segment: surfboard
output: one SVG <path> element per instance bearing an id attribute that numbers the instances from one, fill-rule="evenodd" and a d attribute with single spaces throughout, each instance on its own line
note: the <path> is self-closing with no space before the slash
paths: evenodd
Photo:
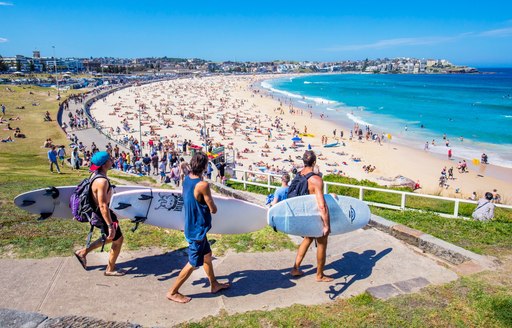
<path id="1" fill-rule="evenodd" d="M 339 142 L 335 142 L 333 143 L 325 144 L 324 147 L 326 148 L 335 147 L 339 145 Z"/>
<path id="2" fill-rule="evenodd" d="M 16 206 L 33 214 L 37 214 L 41 215 L 40 219 L 45 219 L 50 217 L 63 218 L 73 218 L 69 204 L 69 200 L 76 187 L 77 186 L 61 186 L 57 187 L 51 187 L 34 190 L 20 194 L 13 199 Z M 129 186 L 114 186 L 113 193 L 141 189 L 146 189 L 149 187 L 134 185 Z"/>
<path id="3" fill-rule="evenodd" d="M 179 230 L 184 231 L 185 215 L 183 205 L 183 198 L 180 190 L 155 189 L 150 189 L 146 190 L 135 190 L 114 194 L 110 203 L 110 207 L 118 216 L 131 219 L 134 222 L 140 222 L 164 228 Z M 267 225 L 266 220 L 267 208 L 241 200 L 214 195 L 213 198 L 218 210 L 216 214 L 212 214 L 212 227 L 209 233 L 224 234 L 236 234 L 252 232 L 262 229 Z"/>
<path id="4" fill-rule="evenodd" d="M 314 237 L 321 237 L 323 225 L 316 200 L 315 195 L 306 195 L 288 199 L 280 202 L 270 208 L 268 212 L 267 219 L 268 224 L 276 230 L 292 235 Z M 338 196 L 334 197 L 330 194 L 324 195 L 330 216 L 331 235 L 341 234 L 350 232 L 366 226 L 370 219 L 371 214 L 368 205 L 357 199 L 344 196 Z"/>

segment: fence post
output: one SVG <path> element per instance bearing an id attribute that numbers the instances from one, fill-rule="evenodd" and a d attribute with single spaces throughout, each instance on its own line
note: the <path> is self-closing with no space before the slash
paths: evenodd
<path id="1" fill-rule="evenodd" d="M 363 200 L 364 196 L 364 191 L 363 187 L 358 188 L 360 189 L 359 192 L 359 199 L 362 200 Z"/>
<path id="2" fill-rule="evenodd" d="M 455 200 L 454 211 L 454 217 L 457 218 L 458 216 L 459 204 L 459 200 L 457 200 L 459 199 Z"/>
<path id="3" fill-rule="evenodd" d="M 328 193 L 328 182 L 324 182 L 324 189 L 323 193 L 326 194 Z"/>
<path id="4" fill-rule="evenodd" d="M 247 179 L 247 171 L 244 171 L 244 175 L 243 179 L 244 183 L 243 182 L 244 190 L 246 189 L 246 185 L 247 185 L 246 183 Z"/>
<path id="5" fill-rule="evenodd" d="M 401 210 L 405 210 L 406 202 L 406 194 L 404 193 L 402 193 L 401 202 Z"/>
<path id="6" fill-rule="evenodd" d="M 271 188 L 270 189 L 271 181 L 271 174 L 269 173 L 268 172 L 267 179 L 268 192 L 270 192 Z"/>

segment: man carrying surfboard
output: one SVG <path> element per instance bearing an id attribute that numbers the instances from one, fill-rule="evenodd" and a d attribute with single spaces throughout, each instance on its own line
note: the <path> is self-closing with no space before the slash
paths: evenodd
<path id="1" fill-rule="evenodd" d="M 330 221 L 329 212 L 325 200 L 323 192 L 323 181 L 321 177 L 313 173 L 316 162 L 316 155 L 312 150 L 306 150 L 303 156 L 304 167 L 294 180 L 303 178 L 307 178 L 307 191 L 302 191 L 298 187 L 298 194 L 294 189 L 293 182 L 289 189 L 288 197 L 301 196 L 305 194 L 311 194 L 315 195 L 323 224 L 322 237 L 315 238 L 306 236 L 301 243 L 298 250 L 294 265 L 291 271 L 291 276 L 298 277 L 304 275 L 304 272 L 300 270 L 300 266 L 313 240 L 317 241 L 317 269 L 316 280 L 319 282 L 329 282 L 334 279 L 324 274 L 324 266 L 325 266 L 328 237 L 330 233 Z"/>
<path id="2" fill-rule="evenodd" d="M 90 170 L 94 172 L 91 178 L 91 199 L 98 210 L 94 212 L 103 219 L 103 223 L 102 234 L 107 235 L 105 243 L 113 242 L 109 256 L 108 264 L 104 276 L 122 276 L 126 274 L 126 271 L 116 269 L 116 261 L 120 253 L 123 242 L 123 237 L 116 215 L 109 209 L 109 205 L 112 195 L 112 188 L 110 181 L 107 177 L 107 172 L 113 167 L 113 161 L 110 155 L 105 151 L 99 151 L 94 154 L 91 159 L 91 165 Z M 87 254 L 97 248 L 103 245 L 103 241 L 101 237 L 99 239 L 90 244 L 89 248 L 84 248 L 75 252 L 75 255 L 85 270 L 87 268 L 86 259 Z"/>
<path id="3" fill-rule="evenodd" d="M 211 228 L 212 214 L 217 213 L 217 208 L 212 197 L 210 188 L 208 183 L 202 180 L 203 174 L 207 169 L 208 159 L 207 155 L 202 152 L 196 152 L 192 158 L 190 164 L 191 172 L 185 176 L 183 184 L 183 197 L 185 217 L 185 226 L 184 231 L 185 237 L 189 245 L 188 258 L 188 262 L 181 271 L 178 277 L 172 286 L 168 291 L 166 297 L 170 300 L 180 303 L 187 303 L 192 299 L 179 293 L 179 289 L 190 276 L 195 269 L 204 265 L 204 269 L 209 280 L 211 288 L 211 293 L 216 293 L 231 286 L 226 283 L 219 283 L 216 278 L 214 273 L 212 261 L 212 254 L 209 242 L 206 235 Z"/>

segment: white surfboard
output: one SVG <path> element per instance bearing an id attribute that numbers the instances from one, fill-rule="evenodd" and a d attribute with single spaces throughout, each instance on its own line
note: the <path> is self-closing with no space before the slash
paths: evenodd
<path id="1" fill-rule="evenodd" d="M 270 208 L 267 218 L 268 224 L 276 230 L 292 235 L 314 237 L 321 237 L 323 225 L 316 200 L 315 195 L 307 195 L 288 199 L 280 202 Z M 333 235 L 346 233 L 363 227 L 367 225 L 370 219 L 371 214 L 368 205 L 357 199 L 349 197 L 341 196 L 334 197 L 329 194 L 324 195 L 330 216 L 331 234 Z"/>
<path id="2" fill-rule="evenodd" d="M 144 190 L 129 191 L 115 194 L 112 198 L 110 204 L 110 208 L 120 217 L 128 218 L 135 222 L 139 221 L 148 224 L 160 227 L 184 231 L 185 216 L 183 206 L 183 198 L 180 190 L 154 189 Z M 262 229 L 266 226 L 266 208 L 241 200 L 219 196 L 213 196 L 213 198 L 218 210 L 216 214 L 212 214 L 212 227 L 209 233 L 224 234 L 236 234 L 252 232 Z"/>
<path id="3" fill-rule="evenodd" d="M 51 187 L 33 190 L 16 196 L 14 200 L 15 205 L 22 209 L 34 214 L 39 214 L 43 220 L 49 217 L 63 218 L 67 218 L 71 219 L 73 216 L 69 204 L 70 197 L 76 188 L 76 186 L 60 186 L 58 187 Z M 134 185 L 129 186 L 115 186 L 113 189 L 113 193 L 133 190 L 148 189 L 149 187 Z"/>

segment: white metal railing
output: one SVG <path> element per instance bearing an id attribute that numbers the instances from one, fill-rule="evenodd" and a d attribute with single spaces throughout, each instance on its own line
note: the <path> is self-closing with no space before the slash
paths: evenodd
<path id="1" fill-rule="evenodd" d="M 459 217 L 459 207 L 461 203 L 467 203 L 476 205 L 477 201 L 423 194 L 380 188 L 324 181 L 324 193 L 329 193 L 329 186 L 337 186 L 358 189 L 359 191 L 359 199 L 370 205 L 378 207 L 400 210 L 410 209 L 413 210 L 418 210 L 417 208 L 407 207 L 407 196 L 440 200 L 454 202 L 454 209 L 453 214 L 448 214 L 440 212 L 434 212 L 441 216 L 453 218 L 455 217 Z M 247 185 L 254 185 L 263 187 L 267 187 L 269 191 L 273 188 L 278 188 L 278 186 L 271 185 L 271 183 L 274 179 L 279 181 L 281 176 L 276 174 L 235 168 L 233 177 L 229 180 L 233 182 L 242 183 L 245 189 Z M 397 194 L 401 196 L 400 206 L 364 200 L 364 194 L 366 190 L 381 192 L 391 194 Z M 511 205 L 495 204 L 497 208 L 512 209 Z M 257 182 L 259 177 L 264 177 L 267 183 Z M 248 177 L 255 177 L 255 181 L 251 181 Z M 239 178 L 237 173 L 241 173 L 241 178 Z"/>

